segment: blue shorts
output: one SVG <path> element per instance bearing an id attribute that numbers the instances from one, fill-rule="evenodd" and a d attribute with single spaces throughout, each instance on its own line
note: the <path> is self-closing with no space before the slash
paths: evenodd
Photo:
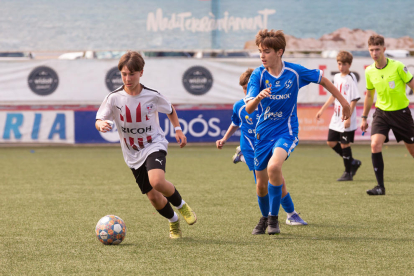
<path id="1" fill-rule="evenodd" d="M 279 147 L 284 149 L 288 154 L 286 160 L 290 156 L 291 152 L 293 152 L 299 141 L 298 137 L 287 135 L 283 136 L 279 136 L 273 140 L 256 140 L 255 151 L 254 165 L 256 171 L 261 171 L 267 168 L 268 163 L 273 154 L 274 150 Z"/>
<path id="2" fill-rule="evenodd" d="M 241 146 L 241 150 L 245 159 L 247 165 L 250 171 L 254 171 L 255 170 L 254 161 L 254 150 L 249 147 L 242 148 Z"/>

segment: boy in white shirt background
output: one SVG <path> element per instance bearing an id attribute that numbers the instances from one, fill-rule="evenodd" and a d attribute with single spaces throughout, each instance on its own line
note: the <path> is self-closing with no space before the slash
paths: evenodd
<path id="1" fill-rule="evenodd" d="M 345 170 L 342 176 L 336 181 L 352 181 L 356 172 L 361 165 L 361 161 L 353 159 L 352 152 L 350 144 L 354 142 L 355 130 L 357 129 L 357 125 L 355 107 L 357 102 L 360 98 L 359 92 L 357 86 L 357 81 L 355 75 L 349 71 L 352 63 L 353 57 L 351 53 L 344 51 L 340 51 L 337 56 L 337 62 L 340 73 L 337 73 L 334 77 L 334 84 L 341 93 L 344 98 L 350 103 L 351 111 L 351 117 L 342 122 L 341 117 L 341 104 L 332 96 L 329 98 L 316 115 L 316 119 L 319 120 L 325 110 L 334 102 L 334 113 L 330 122 L 327 143 L 331 148 L 343 158 Z"/>

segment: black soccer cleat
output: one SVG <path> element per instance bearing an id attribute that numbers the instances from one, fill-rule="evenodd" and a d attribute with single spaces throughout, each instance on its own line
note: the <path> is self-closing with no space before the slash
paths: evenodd
<path id="1" fill-rule="evenodd" d="M 336 180 L 339 181 L 352 181 L 353 179 L 353 177 L 351 173 L 345 172 L 344 172 L 342 176 L 338 179 Z"/>
<path id="2" fill-rule="evenodd" d="M 280 232 L 278 217 L 279 216 L 273 216 L 269 215 L 268 218 L 268 234 L 270 235 L 279 234 Z"/>
<path id="3" fill-rule="evenodd" d="M 368 190 L 366 191 L 368 195 L 385 195 L 385 187 L 382 187 L 378 185 L 373 188 L 374 189 Z"/>
<path id="4" fill-rule="evenodd" d="M 268 226 L 268 218 L 266 217 L 261 217 L 258 223 L 254 229 L 253 228 L 252 235 L 256 235 L 265 234 L 266 230 Z"/>
<path id="5" fill-rule="evenodd" d="M 363 163 L 359 160 L 355 159 L 352 162 L 351 168 L 351 172 L 352 176 L 354 176 L 361 165 Z"/>

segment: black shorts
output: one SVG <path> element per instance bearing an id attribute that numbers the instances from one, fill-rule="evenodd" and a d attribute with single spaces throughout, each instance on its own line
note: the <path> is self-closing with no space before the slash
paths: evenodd
<path id="1" fill-rule="evenodd" d="M 149 181 L 148 172 L 153 169 L 162 169 L 165 173 L 166 161 L 166 157 L 167 153 L 163 150 L 154 152 L 149 155 L 143 164 L 140 168 L 136 169 L 130 168 L 136 180 L 136 182 L 141 190 L 142 194 L 145 194 L 152 190 L 152 187 Z"/>
<path id="2" fill-rule="evenodd" d="M 333 141 L 340 142 L 343 144 L 353 143 L 354 142 L 355 130 L 354 131 L 344 132 L 340 132 L 330 129 L 329 128 L 328 137 L 328 141 Z"/>
<path id="3" fill-rule="evenodd" d="M 385 143 L 389 141 L 388 135 L 391 128 L 398 143 L 402 140 L 408 144 L 414 144 L 414 122 L 411 113 L 410 109 L 408 107 L 403 109 L 395 111 L 384 111 L 377 108 L 373 116 L 372 127 L 371 132 L 371 136 L 375 134 L 383 134 L 386 138 Z"/>

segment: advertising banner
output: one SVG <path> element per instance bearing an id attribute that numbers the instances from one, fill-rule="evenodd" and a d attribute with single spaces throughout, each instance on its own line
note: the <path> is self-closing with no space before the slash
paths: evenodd
<path id="1" fill-rule="evenodd" d="M 90 108 L 86 110 L 79 109 L 74 111 L 62 110 L 0 110 L 0 143 L 61 143 L 72 144 L 119 143 L 119 136 L 115 125 L 111 132 L 101 133 L 95 129 L 95 120 L 97 109 Z M 195 107 L 191 109 L 177 108 L 180 124 L 189 143 L 212 143 L 223 137 L 231 123 L 232 106 L 219 106 L 215 108 L 201 109 Z M 326 141 L 328 133 L 329 124 L 333 113 L 333 107 L 328 108 L 323 114 L 320 120 L 316 120 L 316 114 L 321 106 L 299 104 L 297 109 L 299 122 L 299 141 Z M 373 107 L 368 117 L 369 130 L 363 135 L 359 128 L 363 107 L 357 105 L 357 128 L 355 134 L 355 141 L 370 141 L 372 117 L 375 111 Z M 159 117 L 160 125 L 166 135 L 166 139 L 172 143 L 176 143 L 174 130 L 166 115 L 160 112 Z M 237 142 L 240 138 L 241 132 L 237 131 L 227 142 Z M 390 140 L 396 140 L 391 130 L 389 136 Z M 414 115 L 414 105 L 410 105 L 410 110 Z"/>
<path id="2" fill-rule="evenodd" d="M 214 142 L 222 137 L 230 126 L 232 110 L 228 109 L 226 110 L 178 110 L 180 124 L 187 138 L 188 142 Z M 119 143 L 119 137 L 116 125 L 110 132 L 102 133 L 95 129 L 95 123 L 96 111 L 77 111 L 75 114 L 75 143 Z M 175 132 L 168 118 L 164 113 L 159 113 L 160 125 L 166 135 L 166 139 L 172 143 L 176 143 Z M 240 131 L 237 131 L 228 141 L 238 141 L 240 137 Z"/>
<path id="3" fill-rule="evenodd" d="M 31 61 L 0 61 L 0 105 L 99 105 L 109 93 L 122 85 L 122 79 L 117 67 L 117 60 L 35 60 Z M 233 104 L 244 96 L 239 83 L 239 76 L 249 68 L 255 68 L 261 65 L 259 58 L 230 59 L 197 59 L 147 58 L 141 80 L 142 84 L 158 91 L 166 97 L 174 104 L 192 104 L 196 105 L 215 104 Z M 311 58 L 313 59 L 287 59 L 287 61 L 299 63 L 308 68 L 318 69 L 322 70 L 325 77 L 331 80 L 338 71 L 336 59 Z M 331 96 L 321 85 L 311 84 L 301 89 L 298 96 L 298 103 L 323 103 Z M 357 79 L 359 91 L 362 97 L 366 89 L 364 69 L 373 62 L 368 58 L 355 58 L 351 68 Z M 414 72 L 414 58 L 400 59 L 413 74 Z M 414 93 L 407 87 L 406 92 L 410 102 L 414 102 Z"/>
<path id="4" fill-rule="evenodd" d="M 0 143 L 61 143 L 74 144 L 74 111 L 0 111 Z"/>

